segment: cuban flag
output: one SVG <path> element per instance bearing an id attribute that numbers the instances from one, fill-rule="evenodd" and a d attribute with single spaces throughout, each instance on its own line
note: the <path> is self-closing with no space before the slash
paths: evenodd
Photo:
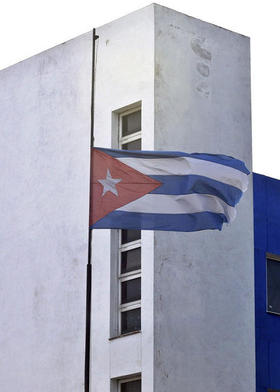
<path id="1" fill-rule="evenodd" d="M 182 152 L 164 151 L 130 151 L 99 148 L 92 148 L 92 176 L 91 189 L 90 228 L 95 229 L 109 228 L 176 231 L 196 231 L 210 229 L 216 229 L 221 230 L 223 223 L 229 223 L 233 221 L 236 215 L 236 205 L 247 188 L 249 171 L 243 162 L 229 156 L 198 153 L 190 154 Z"/>

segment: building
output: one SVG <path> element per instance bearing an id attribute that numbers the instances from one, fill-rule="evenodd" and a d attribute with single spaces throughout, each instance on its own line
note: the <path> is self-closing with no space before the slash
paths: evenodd
<path id="1" fill-rule="evenodd" d="M 279 337 L 280 319 L 279 299 L 280 265 L 279 261 L 280 247 L 279 209 L 278 207 L 280 195 L 280 181 L 262 175 L 254 174 L 254 221 L 255 225 L 254 229 L 255 245 L 255 287 L 256 319 L 256 358 L 257 392 L 270 391 L 276 391 L 280 390 L 280 341 Z"/>
<path id="2" fill-rule="evenodd" d="M 0 72 L 1 90 L 0 94 L 2 142 L 1 166 L 2 170 L 1 215 L 1 286 L 0 378 L 1 392 L 39 390 L 43 392 L 84 391 L 85 302 L 88 229 L 92 36 L 90 32 L 15 65 Z M 237 220 L 221 232 L 211 231 L 190 233 L 142 232 L 94 231 L 92 245 L 93 263 L 90 392 L 137 392 L 142 387 L 143 392 L 197 391 L 222 392 L 255 392 L 255 361 L 253 192 L 251 183 L 238 208 Z M 201 151 L 231 155 L 244 161 L 251 169 L 250 52 L 248 38 L 158 5 L 153 4 L 97 29 L 95 64 L 95 90 L 94 141 L 96 146 L 141 149 Z"/>

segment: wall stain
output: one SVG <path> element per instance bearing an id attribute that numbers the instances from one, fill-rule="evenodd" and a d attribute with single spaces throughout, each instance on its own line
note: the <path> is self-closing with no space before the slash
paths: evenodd
<path id="1" fill-rule="evenodd" d="M 155 66 L 155 76 L 159 78 L 161 75 L 161 67 L 159 63 L 156 63 Z"/>
<path id="2" fill-rule="evenodd" d="M 39 63 L 39 67 L 38 71 L 39 75 L 51 74 L 56 67 L 58 63 L 55 57 L 54 57 L 50 55 L 47 55 L 41 59 Z"/>
<path id="3" fill-rule="evenodd" d="M 195 85 L 196 92 L 200 94 L 204 98 L 209 98 L 210 94 L 210 88 L 209 83 L 207 83 L 201 78 L 208 78 L 210 74 L 210 66 L 204 62 L 198 61 L 196 64 L 196 71 L 200 74 L 200 78 Z M 194 37 L 191 41 L 191 47 L 195 55 L 199 57 L 205 61 L 212 61 L 212 55 L 209 49 L 206 48 L 206 39 L 201 37 Z"/>
<path id="4" fill-rule="evenodd" d="M 203 96 L 207 98 L 209 97 L 210 93 L 208 84 L 204 82 L 200 82 L 196 87 L 196 89 L 198 92 L 199 93 Z"/>
<path id="5" fill-rule="evenodd" d="M 176 25 L 170 24 L 170 28 L 171 27 L 175 29 L 181 30 L 181 27 L 180 27 Z"/>
<path id="6" fill-rule="evenodd" d="M 195 54 L 202 58 L 206 60 L 211 61 L 212 57 L 211 52 L 204 47 L 203 46 L 205 42 L 205 38 L 193 38 L 191 42 L 191 47 Z"/>
<path id="7" fill-rule="evenodd" d="M 187 268 L 192 269 L 193 267 L 193 263 L 191 262 L 187 262 L 187 265 L 186 263 Z"/>
<path id="8" fill-rule="evenodd" d="M 199 62 L 198 64 L 197 62 L 196 68 L 200 75 L 205 76 L 203 77 L 208 77 L 210 73 L 210 69 L 209 66 L 203 63 Z"/>
<path id="9" fill-rule="evenodd" d="M 42 317 L 42 306 L 44 294 L 44 287 L 40 286 L 41 287 L 37 287 L 34 289 L 33 304 L 33 316 L 35 320 L 40 320 Z"/>

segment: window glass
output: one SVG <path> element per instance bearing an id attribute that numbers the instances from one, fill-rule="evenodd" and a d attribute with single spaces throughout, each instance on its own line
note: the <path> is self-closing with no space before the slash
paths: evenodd
<path id="1" fill-rule="evenodd" d="M 132 230 L 122 230 L 121 235 L 121 240 L 122 244 L 129 242 L 135 241 L 136 240 L 141 239 L 141 230 L 136 230 L 130 229 Z"/>
<path id="2" fill-rule="evenodd" d="M 132 381 L 124 383 L 121 384 L 121 392 L 141 392 L 141 380 L 134 380 L 136 381 Z"/>
<path id="3" fill-rule="evenodd" d="M 127 115 L 123 115 L 122 118 L 122 137 L 130 135 L 141 130 L 141 111 L 139 110 L 137 111 Z"/>
<path id="4" fill-rule="evenodd" d="M 141 308 L 138 308 L 124 312 L 121 313 L 121 333 L 123 334 L 135 331 L 141 330 Z"/>
<path id="5" fill-rule="evenodd" d="M 122 304 L 135 301 L 141 299 L 141 278 L 135 278 L 137 279 L 126 280 L 128 281 L 123 281 L 121 284 L 121 302 Z"/>
<path id="6" fill-rule="evenodd" d="M 139 270 L 141 267 L 141 247 L 133 249 L 127 251 L 121 252 L 121 274 L 122 274 L 136 270 Z"/>
<path id="7" fill-rule="evenodd" d="M 270 312 L 280 314 L 280 261 L 275 260 L 271 259 L 267 259 L 267 311 Z"/>
<path id="8" fill-rule="evenodd" d="M 122 149 L 125 150 L 141 150 L 141 139 L 138 139 L 124 144 L 122 144 Z"/>

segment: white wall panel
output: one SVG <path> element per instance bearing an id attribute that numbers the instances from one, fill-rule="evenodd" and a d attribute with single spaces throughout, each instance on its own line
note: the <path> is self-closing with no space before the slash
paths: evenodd
<path id="1" fill-rule="evenodd" d="M 17 391 L 28 392 L 37 390 L 42 392 L 83 391 L 85 315 L 85 289 L 87 254 L 90 114 L 91 60 L 91 34 L 86 34 L 40 54 L 0 72 L 0 110 L 1 144 L 0 165 L 1 169 L 0 216 L 0 306 L 1 310 L 0 347 L 0 392 Z"/>
<path id="2" fill-rule="evenodd" d="M 237 218 L 231 225 L 225 226 L 221 232 L 211 231 L 188 233 L 155 232 L 155 285 L 154 298 L 155 332 L 155 391 L 199 391 L 220 392 L 228 391 L 255 392 L 255 369 L 253 235 L 252 187 L 250 177 L 250 186 L 237 208 Z M 250 170 L 251 165 L 250 60 L 250 50 L 248 38 L 162 7 L 155 5 L 155 148 L 165 150 L 180 150 L 188 152 L 205 152 L 231 155 L 244 161 Z"/>

